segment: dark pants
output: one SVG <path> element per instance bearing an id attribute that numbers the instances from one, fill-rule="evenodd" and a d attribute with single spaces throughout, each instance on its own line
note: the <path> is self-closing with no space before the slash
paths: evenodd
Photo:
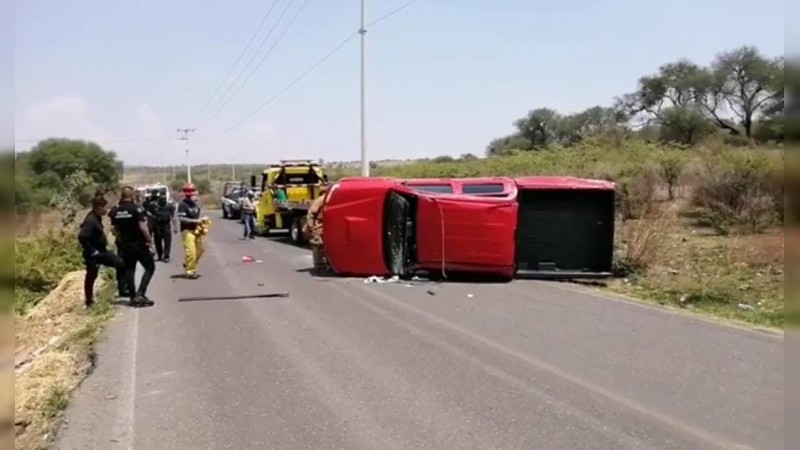
<path id="1" fill-rule="evenodd" d="M 170 222 L 165 223 L 157 223 L 154 228 L 154 236 L 157 258 L 160 260 L 165 259 L 169 259 L 170 257 L 172 238 L 172 231 Z"/>
<path id="2" fill-rule="evenodd" d="M 86 274 L 84 282 L 84 287 L 85 301 L 87 305 L 91 305 L 94 301 L 94 284 L 99 274 L 100 266 L 107 266 L 115 269 L 117 278 L 118 288 L 122 291 L 125 282 L 124 277 L 125 269 L 124 262 L 121 257 L 109 251 L 105 251 L 93 256 L 84 254 L 84 259 L 86 270 Z"/>
<path id="3" fill-rule="evenodd" d="M 125 270 L 124 272 L 125 284 L 129 289 L 128 296 L 132 301 L 137 297 L 145 297 L 147 289 L 155 271 L 155 263 L 152 255 L 145 244 L 122 244 L 120 248 L 122 251 L 121 255 L 124 262 Z M 138 289 L 136 289 L 135 274 L 137 263 L 141 264 L 145 271 L 140 281 Z"/>

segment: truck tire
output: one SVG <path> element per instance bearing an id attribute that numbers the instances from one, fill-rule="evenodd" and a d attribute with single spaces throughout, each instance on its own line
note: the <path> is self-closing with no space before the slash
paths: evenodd
<path id="1" fill-rule="evenodd" d="M 298 245 L 303 244 L 305 240 L 303 235 L 302 228 L 301 217 L 293 217 L 290 227 L 290 239 L 293 244 Z"/>
<path id="2" fill-rule="evenodd" d="M 223 219 L 229 219 L 229 217 L 230 217 L 226 206 L 224 204 L 222 208 L 222 213 Z"/>

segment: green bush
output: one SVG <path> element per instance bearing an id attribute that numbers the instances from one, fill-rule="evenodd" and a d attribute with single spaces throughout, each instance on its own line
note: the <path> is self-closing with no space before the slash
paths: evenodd
<path id="1" fill-rule="evenodd" d="M 766 155 L 748 151 L 730 150 L 722 153 L 717 151 L 705 157 L 698 182 L 693 194 L 693 204 L 699 208 L 704 222 L 712 227 L 720 234 L 724 235 L 735 231 L 760 232 L 777 222 L 776 203 L 779 188 L 774 181 L 778 168 L 775 161 Z"/>
<path id="2" fill-rule="evenodd" d="M 49 291 L 56 287 L 65 274 L 76 270 L 80 270 L 83 266 L 80 248 L 76 238 L 76 230 L 67 230 L 50 231 L 30 237 L 17 239 L 15 243 L 15 311 L 22 313 L 42 299 Z"/>

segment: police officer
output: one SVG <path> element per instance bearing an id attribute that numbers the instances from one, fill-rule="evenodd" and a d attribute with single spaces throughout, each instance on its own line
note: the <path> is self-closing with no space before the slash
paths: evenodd
<path id="1" fill-rule="evenodd" d="M 109 212 L 117 241 L 117 245 L 125 265 L 125 278 L 130 300 L 131 306 L 150 306 L 154 304 L 146 295 L 147 288 L 155 271 L 155 263 L 153 257 L 153 240 L 147 226 L 147 218 L 143 207 L 136 204 L 134 200 L 135 192 L 132 187 L 127 186 L 122 189 L 120 203 Z M 138 290 L 135 289 L 135 274 L 137 262 L 141 264 L 145 271 L 141 279 Z"/>
<path id="2" fill-rule="evenodd" d="M 167 263 L 170 261 L 171 246 L 172 240 L 172 231 L 177 232 L 177 227 L 173 223 L 176 216 L 174 204 L 168 201 L 164 195 L 158 197 L 156 206 L 153 211 L 155 221 L 154 230 L 155 247 L 157 255 L 157 260 Z"/>
<path id="3" fill-rule="evenodd" d="M 147 217 L 147 224 L 151 235 L 155 235 L 156 219 L 156 211 L 158 207 L 159 197 L 160 199 L 160 193 L 156 191 L 151 194 L 147 196 L 143 204 L 144 209 Z"/>
<path id="4" fill-rule="evenodd" d="M 103 223 L 103 217 L 107 212 L 107 200 L 102 196 L 96 196 L 92 202 L 92 209 L 87 215 L 81 225 L 78 240 L 81 245 L 86 271 L 84 283 L 85 304 L 88 308 L 94 305 L 94 284 L 98 276 L 101 264 L 116 269 L 118 288 L 121 294 L 125 294 L 124 267 L 124 262 L 118 255 L 108 251 L 108 244 Z"/>

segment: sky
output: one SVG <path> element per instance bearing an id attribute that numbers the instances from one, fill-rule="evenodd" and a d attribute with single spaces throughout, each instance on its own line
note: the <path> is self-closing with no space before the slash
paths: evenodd
<path id="1" fill-rule="evenodd" d="M 13 3 L 14 14 L 0 14 L 3 33 L 14 32 L 13 47 L 1 43 L 0 58 L 0 83 L 14 73 L 13 88 L 13 109 L 0 109 L 0 124 L 13 115 L 14 130 L 0 129 L 0 147 L 11 145 L 23 152 L 44 137 L 88 138 L 117 153 L 128 165 L 185 165 L 184 142 L 177 140 L 177 128 L 194 128 L 189 141 L 191 163 L 267 163 L 290 158 L 321 158 L 329 162 L 360 159 L 360 45 L 356 37 L 287 91 L 286 87 L 359 28 L 360 0 L 279 0 L 246 54 L 222 84 L 274 0 L 26 0 Z M 771 56 L 783 55 L 785 41 L 798 37 L 784 32 L 784 0 L 679 0 L 663 1 L 619 0 L 420 0 L 371 27 L 367 35 L 367 130 L 369 159 L 399 159 L 482 153 L 490 140 L 512 132 L 512 122 L 536 107 L 550 107 L 566 113 L 612 103 L 616 96 L 635 90 L 638 77 L 654 72 L 663 63 L 685 57 L 706 65 L 717 52 L 752 44 Z M 400 7 L 409 0 L 368 0 L 368 22 Z M 288 10 L 271 36 L 257 49 L 288 4 Z M 10 105 L 11 91 L 0 91 L 1 104 Z M 285 28 L 287 33 L 250 75 Z M 220 85 L 219 94 L 237 94 L 230 99 L 211 96 Z M 12 7 L 10 0 L 2 0 L 4 12 Z M 247 117 L 274 97 L 261 111 Z M 298 10 L 296 22 L 286 28 Z M 228 88 L 241 72 L 238 84 Z"/>

